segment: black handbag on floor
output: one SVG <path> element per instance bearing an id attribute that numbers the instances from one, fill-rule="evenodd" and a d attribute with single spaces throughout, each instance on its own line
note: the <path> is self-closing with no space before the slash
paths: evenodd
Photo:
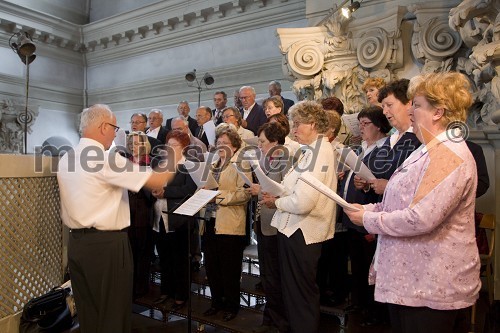
<path id="1" fill-rule="evenodd" d="M 73 319 L 66 300 L 70 292 L 70 288 L 64 288 L 56 287 L 47 293 L 38 297 L 31 299 L 24 307 L 21 318 L 20 325 L 20 333 L 37 332 L 47 332 L 56 333 L 64 331 L 72 327 L 73 323 Z"/>

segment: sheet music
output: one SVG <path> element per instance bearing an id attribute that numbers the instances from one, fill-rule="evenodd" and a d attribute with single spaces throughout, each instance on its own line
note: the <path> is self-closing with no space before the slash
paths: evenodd
<path id="1" fill-rule="evenodd" d="M 325 195 L 329 198 L 333 200 L 343 208 L 348 210 L 359 211 L 359 209 L 348 203 L 341 197 L 336 193 L 316 178 L 309 172 L 305 172 L 298 178 L 303 181 L 317 190 L 321 193 Z"/>
<path id="2" fill-rule="evenodd" d="M 359 113 L 354 113 L 356 114 L 342 114 L 341 118 L 345 125 L 353 136 L 360 136 L 361 134 L 359 128 L 359 121 L 357 117 Z"/>
<path id="3" fill-rule="evenodd" d="M 126 149 L 126 136 L 127 136 L 126 132 L 122 129 L 120 128 L 116 134 L 114 141 L 113 141 L 115 146 L 120 147 Z"/>
<path id="4" fill-rule="evenodd" d="M 219 191 L 208 190 L 204 189 L 200 189 L 173 212 L 173 213 L 182 215 L 193 216 L 202 208 L 220 193 Z"/>
<path id="5" fill-rule="evenodd" d="M 218 184 L 213 175 L 210 169 L 210 165 L 206 162 L 202 162 L 186 160 L 184 164 L 189 174 L 198 187 L 198 188 L 213 189 L 218 187 Z"/>
<path id="6" fill-rule="evenodd" d="M 215 145 L 215 136 L 216 138 L 215 129 L 215 123 L 211 120 L 203 124 L 203 129 L 207 138 L 209 144 L 211 145 Z"/>
<path id="7" fill-rule="evenodd" d="M 266 192 L 274 196 L 280 197 L 285 196 L 290 194 L 290 191 L 283 185 L 275 181 L 268 177 L 262 169 L 257 161 L 254 160 L 250 161 L 254 169 L 253 171 L 258 179 L 262 192 Z"/>
<path id="8" fill-rule="evenodd" d="M 340 156 L 339 158 L 340 162 L 345 164 L 352 170 L 360 177 L 366 180 L 372 180 L 376 179 L 376 178 L 367 166 L 363 162 L 361 157 L 357 155 L 352 149 L 348 147 L 336 149 Z"/>
<path id="9" fill-rule="evenodd" d="M 247 177 L 245 173 L 240 170 L 236 163 L 232 162 L 234 163 L 231 163 L 234 168 L 235 168 L 238 173 L 242 178 L 244 180 L 245 184 L 250 186 L 252 183 L 252 181 Z"/>

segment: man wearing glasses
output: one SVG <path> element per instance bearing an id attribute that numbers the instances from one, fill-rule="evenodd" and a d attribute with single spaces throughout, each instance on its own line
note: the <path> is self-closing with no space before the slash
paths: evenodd
<path id="1" fill-rule="evenodd" d="M 239 94 L 239 98 L 242 104 L 241 114 L 243 119 L 242 126 L 253 132 L 256 137 L 258 129 L 261 125 L 267 122 L 267 118 L 263 109 L 260 105 L 255 102 L 256 93 L 254 88 L 250 86 L 244 86 L 240 88 Z"/>
<path id="2" fill-rule="evenodd" d="M 119 128 L 116 124 L 116 118 L 107 105 L 97 104 L 83 111 L 81 116 L 80 129 L 82 136 L 78 145 L 62 157 L 59 163 L 57 177 L 60 191 L 61 205 L 61 218 L 64 224 L 70 228 L 68 247 L 68 261 L 73 291 L 79 318 L 80 332 L 85 333 L 131 332 L 133 266 L 131 249 L 126 229 L 130 224 L 130 214 L 127 190 L 138 192 L 143 187 L 153 190 L 162 188 L 175 174 L 175 167 L 181 156 L 177 156 L 173 151 L 168 154 L 169 161 L 161 164 L 162 170 L 153 171 L 149 168 L 131 162 L 119 154 L 116 149 L 109 150 Z"/>
<path id="3" fill-rule="evenodd" d="M 131 132 L 141 132 L 146 133 L 146 129 L 148 118 L 145 113 L 134 113 L 131 117 L 130 124 Z M 162 145 L 160 140 L 148 135 L 147 137 L 149 142 L 151 146 L 151 151 L 150 156 L 153 157 L 158 155 L 158 150 Z M 128 130 L 126 133 L 128 134 Z"/>

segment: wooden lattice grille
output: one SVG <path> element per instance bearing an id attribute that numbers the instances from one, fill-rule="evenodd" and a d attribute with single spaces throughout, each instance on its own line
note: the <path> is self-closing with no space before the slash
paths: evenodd
<path id="1" fill-rule="evenodd" d="M 28 300 L 35 296 L 41 295 L 53 287 L 61 284 L 63 272 L 62 263 L 62 227 L 59 214 L 59 195 L 56 177 L 16 178 L 0 178 L 0 318 L 11 315 L 21 310 Z"/>

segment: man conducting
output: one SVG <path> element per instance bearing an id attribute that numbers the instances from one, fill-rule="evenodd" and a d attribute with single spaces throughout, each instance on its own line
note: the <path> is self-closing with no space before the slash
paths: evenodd
<path id="1" fill-rule="evenodd" d="M 127 190 L 137 191 L 143 187 L 153 190 L 160 189 L 173 177 L 175 170 L 156 172 L 146 167 L 134 164 L 113 150 L 108 150 L 112 144 L 116 132 L 119 128 L 116 124 L 116 117 L 107 105 L 97 104 L 83 111 L 81 116 L 80 129 L 82 136 L 78 145 L 62 157 L 59 163 L 57 177 L 60 190 L 62 222 L 70 228 L 68 247 L 68 261 L 81 333 L 127 333 L 131 331 L 133 265 L 131 250 L 126 229 L 130 224 L 130 215 Z M 175 165 L 179 157 L 172 152 L 169 156 L 168 166 Z"/>

